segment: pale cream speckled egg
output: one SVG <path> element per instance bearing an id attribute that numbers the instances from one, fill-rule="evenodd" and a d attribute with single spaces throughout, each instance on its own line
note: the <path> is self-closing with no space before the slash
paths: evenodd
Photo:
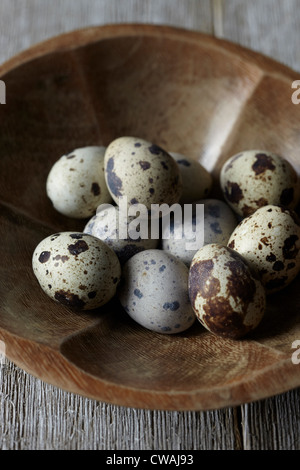
<path id="1" fill-rule="evenodd" d="M 189 273 L 189 293 L 191 304 L 200 323 L 208 330 L 216 335 L 236 339 L 241 338 L 255 329 L 259 324 L 264 316 L 266 305 L 266 294 L 261 282 L 254 276 L 243 257 L 228 247 L 218 244 L 210 244 L 202 247 L 194 256 Z"/>
<path id="2" fill-rule="evenodd" d="M 163 149 L 157 145 L 140 138 L 123 136 L 116 139 L 109 144 L 105 153 L 105 176 L 108 188 L 114 201 L 119 204 L 119 197 L 126 197 L 129 205 L 140 203 L 151 209 L 151 204 L 161 204 L 165 203 L 170 205 L 179 201 L 182 193 L 182 177 L 178 166 L 175 160 Z"/>
<path id="3" fill-rule="evenodd" d="M 56 210 L 62 214 L 68 217 L 80 219 L 91 217 L 96 211 L 98 205 L 113 202 L 105 182 L 104 169 L 104 156 L 106 148 L 101 146 L 90 146 L 76 149 L 56 161 L 49 172 L 46 184 L 46 192 Z"/>
<path id="4" fill-rule="evenodd" d="M 259 209 L 253 214 L 242 220 L 236 228 L 229 239 L 228 246 L 240 253 L 256 271 L 260 276 L 267 293 L 272 293 L 281 290 L 289 284 L 298 274 L 300 270 L 300 229 L 299 222 L 296 215 L 291 211 L 280 206 L 268 205 Z"/>
<path id="5" fill-rule="evenodd" d="M 115 295 L 121 274 L 121 269 L 117 254 L 102 241 L 88 234 L 69 232 L 60 232 L 47 237 L 38 244 L 34 251 L 32 258 L 33 271 L 43 291 L 52 299 L 76 310 L 88 310 L 100 307 L 108 302 Z"/>
<path id="6" fill-rule="evenodd" d="M 212 186 L 212 177 L 210 173 L 197 161 L 180 153 L 174 152 L 169 152 L 172 157 L 174 158 L 178 165 L 181 173 L 183 185 L 182 194 L 180 201 L 181 204 L 185 204 L 192 203 L 200 199 L 207 198 L 211 190 Z"/>
<path id="7" fill-rule="evenodd" d="M 227 245 L 229 239 L 238 222 L 235 214 L 229 206 L 224 201 L 217 199 L 204 199 L 198 201 L 194 204 L 193 219 L 192 218 L 193 230 L 195 233 L 194 238 L 195 248 L 190 248 L 190 235 L 186 235 L 184 227 L 184 221 L 175 219 L 171 220 L 170 226 L 167 225 L 162 227 L 162 248 L 166 251 L 172 254 L 183 261 L 189 267 L 194 255 L 202 246 L 207 244 L 216 243 Z M 202 205 L 204 214 L 195 212 L 197 204 Z M 203 231 L 203 236 L 199 238 L 199 244 L 196 239 L 196 230 Z M 182 238 L 176 239 L 176 233 L 178 229 L 182 231 Z"/>
<path id="8" fill-rule="evenodd" d="M 131 238 L 130 225 L 134 218 L 129 216 L 123 221 L 123 219 L 119 217 L 119 206 L 108 205 L 100 210 L 89 220 L 84 229 L 84 233 L 88 233 L 102 240 L 110 246 L 116 253 L 122 265 L 133 255 L 143 250 L 157 248 L 159 243 L 159 239 L 144 238 L 141 236 L 138 238 Z M 127 237 L 122 237 L 120 234 L 120 224 L 123 224 L 124 232 L 127 232 Z M 149 220 L 147 222 L 149 235 L 151 229 Z"/>
<path id="9" fill-rule="evenodd" d="M 228 159 L 223 166 L 220 173 L 220 183 L 225 199 L 237 213 L 242 217 L 246 217 L 250 215 L 258 208 L 269 204 L 276 205 L 282 205 L 293 210 L 299 201 L 299 181 L 297 173 L 291 164 L 284 158 L 276 154 L 262 150 L 248 150 L 239 153 Z"/>
<path id="10" fill-rule="evenodd" d="M 151 249 L 140 252 L 129 259 L 123 268 L 122 279 L 118 293 L 119 299 L 124 309 L 133 320 L 142 326 L 153 331 L 164 334 L 175 334 L 187 330 L 195 322 L 195 316 L 189 300 L 188 291 L 188 268 L 179 260 L 169 254 L 157 249 Z"/>

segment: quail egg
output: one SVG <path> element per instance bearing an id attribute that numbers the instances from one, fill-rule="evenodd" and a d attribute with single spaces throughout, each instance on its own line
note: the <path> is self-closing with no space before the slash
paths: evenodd
<path id="1" fill-rule="evenodd" d="M 57 160 L 49 172 L 46 184 L 46 192 L 54 207 L 57 211 L 64 215 L 72 218 L 81 219 L 90 217 L 95 213 L 98 206 L 103 203 L 111 203 L 112 199 L 106 185 L 104 173 L 104 155 L 106 148 L 99 146 L 91 146 L 77 149 Z"/>
<path id="2" fill-rule="evenodd" d="M 132 233 L 130 225 L 136 220 L 132 215 L 131 217 L 127 216 L 124 220 L 119 215 L 119 207 L 111 205 L 103 205 L 103 207 L 98 209 L 96 215 L 89 220 L 84 229 L 84 233 L 88 233 L 102 240 L 110 246 L 116 253 L 119 259 L 121 264 L 124 264 L 130 257 L 139 252 L 146 249 L 157 248 L 159 243 L 159 238 L 155 239 L 150 239 L 151 231 L 150 223 L 148 218 L 140 221 L 140 226 L 145 220 L 145 227 L 143 227 L 146 233 L 144 238 L 142 228 L 136 231 L 136 224 L 133 228 L 134 233 Z M 122 227 L 119 226 L 122 224 L 124 230 L 122 235 Z"/>
<path id="3" fill-rule="evenodd" d="M 192 203 L 200 199 L 204 198 L 208 196 L 211 190 L 212 186 L 212 176 L 199 162 L 180 153 L 174 152 L 169 152 L 172 157 L 174 158 L 178 165 L 181 173 L 183 186 L 182 193 L 180 200 L 180 204 L 185 204 Z"/>
<path id="4" fill-rule="evenodd" d="M 114 201 L 119 204 L 119 197 L 127 199 L 128 206 L 139 203 L 144 205 L 150 210 L 152 204 L 158 204 L 165 203 L 170 205 L 179 201 L 182 191 L 182 177 L 178 166 L 174 159 L 165 150 L 158 146 L 143 139 L 134 137 L 119 137 L 109 144 L 105 153 L 105 176 L 108 188 Z"/>
<path id="5" fill-rule="evenodd" d="M 32 258 L 33 271 L 43 291 L 53 300 L 77 310 L 88 310 L 97 308 L 107 303 L 115 295 L 121 274 L 121 268 L 117 255 L 102 241 L 88 234 L 68 232 L 58 232 L 42 240 L 35 249 Z"/>
<path id="6" fill-rule="evenodd" d="M 226 161 L 221 170 L 220 175 L 220 184 L 225 198 L 229 205 L 242 217 L 247 217 L 260 207 L 271 204 L 274 205 L 282 205 L 291 209 L 295 208 L 299 200 L 299 182 L 297 173 L 291 164 L 284 158 L 276 154 L 262 150 L 248 150 L 240 153 L 233 156 Z"/>
<path id="7" fill-rule="evenodd" d="M 162 230 L 162 249 L 174 255 L 181 260 L 189 267 L 194 255 L 202 246 L 207 244 L 216 243 L 227 245 L 229 239 L 238 222 L 235 214 L 229 206 L 224 201 L 216 199 L 202 199 L 193 204 L 192 221 L 193 234 L 185 231 L 185 221 L 182 221 L 182 218 L 173 217 L 169 225 L 166 223 Z M 188 213 L 184 210 L 183 217 Z M 175 236 L 178 232 L 181 238 Z"/>
<path id="8" fill-rule="evenodd" d="M 189 293 L 191 304 L 200 323 L 208 330 L 216 335 L 234 339 L 239 339 L 254 330 L 260 323 L 264 315 L 266 307 L 266 296 L 264 287 L 253 273 L 242 256 L 228 247 L 218 244 L 208 244 L 199 249 L 193 259 L 189 272 Z"/>
<path id="9" fill-rule="evenodd" d="M 118 293 L 119 300 L 124 309 L 131 318 L 143 327 L 156 332 L 164 334 L 175 334 L 186 330 L 195 322 L 195 316 L 189 300 L 188 291 L 188 268 L 179 260 L 173 256 L 160 250 L 154 249 L 150 249 L 138 253 L 129 259 L 123 268 L 122 279 Z"/>
<path id="10" fill-rule="evenodd" d="M 259 209 L 254 213 L 241 221 L 232 234 L 228 242 L 228 246 L 244 256 L 252 267 L 260 276 L 262 282 L 266 289 L 267 293 L 272 293 L 281 290 L 285 287 L 298 275 L 300 268 L 300 228 L 298 219 L 294 212 L 280 206 L 268 205 Z"/>

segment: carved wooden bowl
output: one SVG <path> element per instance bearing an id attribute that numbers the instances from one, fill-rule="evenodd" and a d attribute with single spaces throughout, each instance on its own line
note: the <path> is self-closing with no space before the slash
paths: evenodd
<path id="1" fill-rule="evenodd" d="M 293 342 L 300 339 L 300 284 L 298 278 L 286 289 L 269 297 L 266 316 L 255 332 L 243 340 L 222 339 L 208 332 L 198 322 L 190 330 L 175 336 L 156 334 L 132 322 L 115 300 L 95 312 L 76 313 L 46 297 L 38 285 L 31 268 L 31 259 L 34 248 L 44 237 L 61 230 L 82 230 L 85 222 L 68 219 L 55 211 L 46 195 L 45 182 L 51 166 L 63 154 L 81 146 L 106 145 L 114 138 L 125 135 L 135 135 L 149 140 L 171 151 L 184 153 L 200 161 L 213 175 L 215 183 L 213 196 L 218 194 L 218 175 L 223 162 L 233 154 L 245 149 L 264 148 L 285 156 L 300 172 L 300 109 L 292 101 L 292 83 L 297 77 L 293 71 L 270 59 L 232 44 L 202 34 L 169 27 L 145 25 L 111 25 L 77 31 L 49 40 L 22 53 L 0 67 L 0 77 L 6 84 L 6 104 L 0 106 L 0 340 L 4 342 L 7 357 L 29 373 L 66 390 L 109 403 L 139 408 L 170 410 L 206 410 L 235 405 L 268 397 L 300 386 L 300 366 L 292 362 Z"/>

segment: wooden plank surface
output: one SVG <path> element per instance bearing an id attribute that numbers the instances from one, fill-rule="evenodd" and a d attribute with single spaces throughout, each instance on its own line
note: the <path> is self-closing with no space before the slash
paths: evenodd
<path id="1" fill-rule="evenodd" d="M 300 17 L 300 4 L 298 0 L 289 0 L 285 1 L 275 0 L 256 0 L 249 2 L 241 0 L 225 0 L 223 3 L 223 37 L 249 48 L 267 55 L 291 67 L 296 71 L 300 71 L 300 51 L 298 46 L 300 38 L 300 31 L 299 27 Z"/>
<path id="2" fill-rule="evenodd" d="M 240 407 L 204 412 L 167 412 L 140 410 L 109 405 L 65 392 L 29 375 L 4 358 L 0 364 L 0 449 L 55 449 L 136 450 L 149 449 L 153 450 L 276 449 L 300 450 L 300 390 L 295 390 L 257 403 L 245 404 Z M 175 25 L 217 35 L 264 53 L 300 71 L 300 9 L 299 0 L 266 0 L 262 1 L 230 0 L 216 0 L 214 11 L 210 0 L 0 0 L 0 63 L 35 43 L 58 34 L 86 26 L 119 22 L 138 22 Z"/>

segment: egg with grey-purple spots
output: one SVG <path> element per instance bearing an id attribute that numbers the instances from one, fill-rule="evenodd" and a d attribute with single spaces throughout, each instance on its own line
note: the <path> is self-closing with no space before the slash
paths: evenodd
<path id="1" fill-rule="evenodd" d="M 189 272 L 189 293 L 191 304 L 199 321 L 204 327 L 215 335 L 233 339 L 239 339 L 253 331 L 260 323 L 264 316 L 266 307 L 266 294 L 263 285 L 241 255 L 228 247 L 218 244 L 209 244 L 202 247 L 194 256 Z"/>
<path id="2" fill-rule="evenodd" d="M 125 264 L 122 271 L 122 278 L 118 292 L 118 297 L 122 306 L 129 316 L 137 323 L 143 327 L 158 333 L 167 334 L 174 334 L 182 332 L 191 327 L 195 320 L 195 316 L 189 300 L 188 289 L 188 267 L 174 256 L 157 249 L 151 249 L 140 252 L 129 259 Z"/>
<path id="3" fill-rule="evenodd" d="M 106 184 L 104 172 L 104 156 L 106 147 L 100 146 L 90 146 L 76 149 L 58 159 L 51 168 L 46 181 L 46 192 L 54 207 L 59 213 L 71 218 L 82 219 L 90 217 L 96 213 L 97 208 L 100 204 L 113 202 Z"/>
<path id="4" fill-rule="evenodd" d="M 238 222 L 236 215 L 226 202 L 218 199 L 205 199 L 197 201 L 193 204 L 191 222 L 191 231 L 188 230 L 187 222 L 184 218 L 188 215 L 186 206 L 182 213 L 183 217 L 176 218 L 175 214 L 170 221 L 166 220 L 166 224 L 162 223 L 162 248 L 183 261 L 189 267 L 194 255 L 203 245 L 214 243 L 218 243 L 227 245 L 229 239 Z"/>
<path id="5" fill-rule="evenodd" d="M 152 204 L 161 204 L 165 203 L 170 205 L 179 201 L 182 193 L 182 177 L 178 166 L 175 160 L 163 149 L 160 146 L 137 137 L 124 136 L 116 139 L 109 144 L 105 153 L 105 177 L 108 188 L 114 201 L 118 204 L 121 197 L 126 201 L 128 206 L 135 204 L 142 204 L 150 210 Z"/>
<path id="6" fill-rule="evenodd" d="M 108 302 L 115 296 L 121 275 L 121 267 L 117 256 L 107 244 L 93 236 L 79 232 L 60 232 L 51 235 L 42 240 L 33 251 L 32 264 L 33 271 L 42 290 L 53 300 L 76 310 L 91 310 L 102 306 Z"/>
<path id="7" fill-rule="evenodd" d="M 250 215 L 259 208 L 270 204 L 275 205 L 280 205 L 293 210 L 299 202 L 299 179 L 295 169 L 290 162 L 281 156 L 274 153 L 263 150 L 246 150 L 235 155 L 228 159 L 224 164 L 220 173 L 220 184 L 224 197 L 229 205 L 233 208 L 239 216 L 246 217 Z"/>
<path id="8" fill-rule="evenodd" d="M 151 224 L 149 218 L 140 221 L 140 225 L 145 223 L 145 231 L 135 225 L 135 221 L 138 219 L 133 216 L 120 217 L 119 212 L 119 206 L 108 205 L 104 205 L 98 208 L 97 212 L 87 223 L 84 229 L 84 233 L 88 233 L 102 240 L 112 248 L 117 255 L 122 265 L 131 257 L 135 254 L 143 250 L 157 248 L 160 241 L 159 238 L 153 238 L 149 237 L 151 229 Z"/>
<path id="9" fill-rule="evenodd" d="M 298 216 L 292 211 L 281 206 L 268 205 L 261 208 L 251 215 L 243 219 L 233 232 L 228 242 L 228 246 L 242 255 L 259 275 L 267 293 L 270 294 L 281 290 L 291 283 L 299 273 L 300 269 L 300 228 Z"/>
<path id="10" fill-rule="evenodd" d="M 172 157 L 174 158 L 178 165 L 181 173 L 183 186 L 180 201 L 181 204 L 185 204 L 192 203 L 200 199 L 205 198 L 208 196 L 212 188 L 212 176 L 201 163 L 196 160 L 181 153 L 175 152 L 169 152 Z"/>

